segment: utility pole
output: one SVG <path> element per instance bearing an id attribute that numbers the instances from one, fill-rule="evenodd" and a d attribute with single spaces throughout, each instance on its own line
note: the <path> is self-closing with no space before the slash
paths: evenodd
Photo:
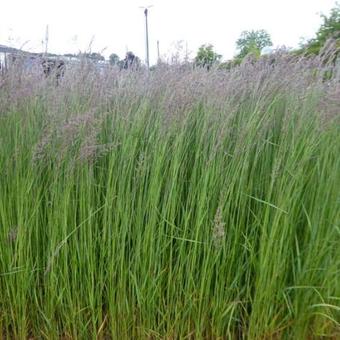
<path id="1" fill-rule="evenodd" d="M 159 40 L 157 40 L 157 50 L 158 60 L 158 64 L 160 61 L 160 51 Z"/>
<path id="2" fill-rule="evenodd" d="M 145 20 L 146 36 L 146 58 L 147 68 L 149 69 L 150 64 L 149 63 L 149 46 L 148 29 L 148 8 L 145 8 L 144 12 L 145 16 Z"/>
<path id="3" fill-rule="evenodd" d="M 148 23 L 148 9 L 154 6 L 149 6 L 147 7 L 139 7 L 144 9 L 145 21 L 145 29 L 146 47 L 146 61 L 147 67 L 149 70 L 150 65 L 149 54 L 149 40 Z"/>
<path id="4" fill-rule="evenodd" d="M 48 52 L 48 48 L 49 32 L 49 27 L 47 24 L 46 28 L 45 37 L 45 56 L 46 58 Z"/>

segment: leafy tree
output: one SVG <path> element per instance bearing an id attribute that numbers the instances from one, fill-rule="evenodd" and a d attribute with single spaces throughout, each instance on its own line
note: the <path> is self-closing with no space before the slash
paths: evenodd
<path id="1" fill-rule="evenodd" d="M 119 62 L 121 68 L 128 69 L 137 69 L 140 67 L 141 63 L 140 59 L 132 52 L 130 50 L 128 53 L 127 51 L 125 58 Z"/>
<path id="2" fill-rule="evenodd" d="M 110 65 L 115 66 L 115 65 L 119 65 L 120 59 L 118 55 L 114 53 L 112 53 L 109 57 L 109 59 Z"/>
<path id="3" fill-rule="evenodd" d="M 221 63 L 218 68 L 221 70 L 230 70 L 235 67 L 240 65 L 242 61 L 242 59 L 237 57 L 234 58 Z"/>
<path id="4" fill-rule="evenodd" d="M 76 58 L 77 56 L 77 54 L 67 53 L 63 55 L 65 56 L 63 57 L 72 58 Z"/>
<path id="5" fill-rule="evenodd" d="M 105 60 L 104 55 L 103 57 L 100 53 L 94 52 L 90 53 L 85 53 L 81 54 L 81 57 L 83 57 L 90 60 L 95 61 L 93 62 L 103 61 Z"/>
<path id="6" fill-rule="evenodd" d="M 312 54 L 318 54 L 325 44 L 328 39 L 332 38 L 338 40 L 338 45 L 340 48 L 340 3 L 337 2 L 335 6 L 331 11 L 329 17 L 325 16 L 326 15 L 321 15 L 323 22 L 321 26 L 317 32 L 315 38 L 310 40 L 305 47 L 306 52 Z"/>
<path id="7" fill-rule="evenodd" d="M 209 44 L 210 45 L 202 45 L 198 50 L 197 54 L 195 58 L 195 62 L 196 66 L 204 67 L 208 69 L 214 64 L 219 62 L 222 56 L 214 51 L 213 49 L 213 45 Z"/>
<path id="8" fill-rule="evenodd" d="M 237 47 L 239 51 L 238 58 L 242 58 L 249 54 L 252 54 L 259 57 L 263 48 L 268 46 L 272 46 L 272 42 L 269 33 L 264 30 L 252 30 L 250 31 L 242 31 L 240 38 L 236 42 Z"/>

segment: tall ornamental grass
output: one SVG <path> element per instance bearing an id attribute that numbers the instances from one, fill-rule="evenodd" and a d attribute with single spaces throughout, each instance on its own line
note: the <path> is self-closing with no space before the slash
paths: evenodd
<path id="1" fill-rule="evenodd" d="M 307 59 L 279 53 L 256 62 L 249 60 L 230 71 L 193 69 L 184 65 L 160 66 L 152 72 L 107 70 L 102 72 L 86 62 L 67 69 L 59 87 L 52 78 L 44 79 L 40 70 L 14 67 L 0 78 L 0 339 L 335 339 L 340 337 L 340 119 L 340 63 L 329 64 L 319 57 Z"/>

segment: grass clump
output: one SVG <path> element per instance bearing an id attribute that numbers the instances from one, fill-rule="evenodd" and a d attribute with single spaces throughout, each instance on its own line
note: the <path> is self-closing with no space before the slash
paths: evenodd
<path id="1" fill-rule="evenodd" d="M 109 70 L 102 74 L 90 65 L 68 70 L 58 88 L 35 72 L 10 72 L 2 78 L 0 101 L 0 338 L 71 339 L 281 339 L 336 338 L 340 333 L 339 226 L 340 144 L 339 121 L 339 65 L 325 65 L 318 59 L 294 59 L 282 53 L 273 61 L 246 62 L 231 71 L 188 69 L 181 67 L 161 67 L 150 73 Z M 333 78 L 325 82 L 322 76 L 326 68 L 331 69 Z"/>

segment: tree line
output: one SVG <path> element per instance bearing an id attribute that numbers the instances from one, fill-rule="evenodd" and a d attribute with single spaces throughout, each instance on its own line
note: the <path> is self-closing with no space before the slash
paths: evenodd
<path id="1" fill-rule="evenodd" d="M 240 64 L 245 58 L 250 56 L 255 59 L 259 59 L 265 47 L 269 47 L 273 46 L 272 40 L 270 34 L 264 29 L 258 30 L 243 31 L 236 42 L 236 47 L 238 52 L 234 58 L 222 63 L 222 55 L 216 52 L 212 44 L 205 44 L 199 47 L 193 62 L 194 66 L 209 69 L 216 64 L 221 68 L 230 68 Z M 320 27 L 316 33 L 315 37 L 301 44 L 299 48 L 291 52 L 298 55 L 317 55 L 321 53 L 327 42 L 331 39 L 335 41 L 336 51 L 332 58 L 337 58 L 340 50 L 340 3 L 336 2 L 335 7 L 331 10 L 329 16 L 321 15 L 322 23 Z M 127 69 L 133 67 L 138 69 L 141 65 L 141 59 L 132 52 L 128 51 L 122 60 L 115 52 L 109 55 L 109 65 L 116 66 L 122 69 Z M 90 60 L 98 62 L 105 61 L 105 58 L 99 53 L 84 53 L 80 55 Z M 79 55 L 66 54 L 67 57 L 79 57 Z"/>
<path id="2" fill-rule="evenodd" d="M 236 43 L 238 53 L 233 59 L 226 62 L 221 62 L 222 56 L 216 52 L 212 44 L 203 45 L 199 48 L 194 61 L 195 65 L 201 67 L 209 68 L 216 64 L 222 68 L 228 68 L 240 64 L 244 58 L 250 56 L 257 59 L 261 56 L 261 53 L 265 47 L 269 47 L 273 45 L 270 35 L 266 30 L 252 30 L 250 31 L 243 31 Z M 338 58 L 340 51 L 340 3 L 337 2 L 334 7 L 330 12 L 329 16 L 321 15 L 322 21 L 323 21 L 320 27 L 316 33 L 315 37 L 300 45 L 298 49 L 291 52 L 299 55 L 317 55 L 322 53 L 328 41 L 333 40 L 336 49 L 332 57 L 334 59 Z"/>

